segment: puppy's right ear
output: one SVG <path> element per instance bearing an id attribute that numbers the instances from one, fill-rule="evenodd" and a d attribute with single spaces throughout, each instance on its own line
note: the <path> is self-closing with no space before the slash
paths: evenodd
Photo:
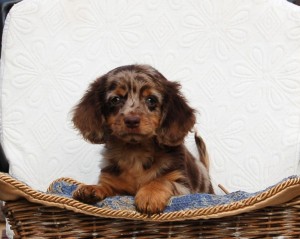
<path id="1" fill-rule="evenodd" d="M 103 106 L 105 101 L 106 89 L 106 83 L 107 79 L 106 75 L 104 75 L 91 84 L 89 88 L 78 104 L 73 111 L 73 116 L 72 120 L 75 126 L 81 133 L 84 138 L 92 143 L 96 144 L 100 144 L 105 143 L 105 132 L 103 110 Z"/>

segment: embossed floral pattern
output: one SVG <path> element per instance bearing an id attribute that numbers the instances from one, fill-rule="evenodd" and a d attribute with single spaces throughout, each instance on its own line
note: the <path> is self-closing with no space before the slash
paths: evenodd
<path id="1" fill-rule="evenodd" d="M 300 57 L 290 57 L 286 54 L 284 46 L 278 46 L 268 49 L 264 46 L 258 46 L 254 47 L 250 50 L 248 60 L 244 62 L 236 64 L 233 69 L 233 75 L 238 78 L 238 82 L 232 86 L 232 92 L 234 96 L 239 97 L 250 95 L 262 99 L 257 101 L 257 106 L 248 105 L 249 108 L 260 107 L 263 99 L 266 99 L 270 107 L 271 107 L 275 110 L 282 108 L 287 100 L 290 104 L 294 104 L 300 106 L 300 97 L 296 97 L 295 101 L 295 95 L 300 94 L 300 83 L 299 78 L 300 70 L 299 66 L 300 62 Z"/>
<path id="2" fill-rule="evenodd" d="M 22 136 L 18 130 L 19 129 L 15 128 L 15 125 L 22 124 L 23 120 L 22 121 L 23 116 L 23 112 L 19 110 L 14 110 L 16 111 L 11 112 L 4 116 L 2 116 L 3 122 L 3 137 L 4 137 L 10 142 L 17 142 L 20 144 L 22 141 Z"/>
<path id="3" fill-rule="evenodd" d="M 185 29 L 183 30 L 182 43 L 183 46 L 195 48 L 194 56 L 197 61 L 201 63 L 208 58 L 210 53 L 214 52 L 218 58 L 224 60 L 228 58 L 229 52 L 232 47 L 232 44 L 236 45 L 244 41 L 248 34 L 247 29 L 243 27 L 243 23 L 248 19 L 249 12 L 244 6 L 248 5 L 245 1 L 241 4 L 231 0 L 229 1 L 213 1 L 206 0 L 202 1 L 191 1 L 195 10 L 183 18 Z"/>
<path id="4" fill-rule="evenodd" d="M 137 28 L 142 25 L 142 17 L 138 12 L 128 10 L 135 6 L 130 2 L 122 0 L 121 1 L 111 0 L 106 0 L 102 1 L 92 1 L 87 5 L 77 10 L 79 25 L 74 32 L 74 38 L 79 41 L 87 41 L 87 48 L 86 53 L 88 58 L 96 59 L 103 55 L 107 55 L 112 61 L 120 60 L 120 56 L 126 54 L 125 48 L 130 48 L 135 47 L 141 43 L 142 37 Z"/>
<path id="5" fill-rule="evenodd" d="M 79 90 L 79 85 L 72 78 L 81 74 L 81 63 L 73 59 L 66 59 L 66 45 L 60 44 L 52 47 L 46 46 L 46 42 L 42 40 L 33 41 L 30 51 L 24 51 L 17 55 L 14 60 L 15 67 L 22 69 L 18 75 L 17 73 L 11 83 L 17 88 L 22 89 L 23 93 L 27 95 L 28 103 L 33 106 L 39 106 L 46 102 L 50 104 L 53 109 L 57 110 L 61 108 L 64 101 L 69 101 L 73 93 Z"/>

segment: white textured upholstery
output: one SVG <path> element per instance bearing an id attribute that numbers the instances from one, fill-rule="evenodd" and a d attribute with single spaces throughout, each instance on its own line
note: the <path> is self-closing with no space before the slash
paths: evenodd
<path id="1" fill-rule="evenodd" d="M 183 91 L 193 107 L 198 109 L 197 128 L 207 143 L 211 158 L 211 175 L 214 185 L 221 183 L 230 191 L 238 190 L 255 191 L 266 187 L 289 175 L 298 174 L 299 152 L 300 109 L 300 8 L 285 1 L 269 0 L 130 0 L 24 0 L 13 7 L 7 19 L 4 35 L 1 66 L 2 94 L 2 142 L 10 163 L 10 173 L 35 188 L 45 190 L 51 181 L 61 176 L 70 177 L 88 183 L 95 183 L 99 174 L 100 146 L 86 143 L 74 129 L 70 121 L 70 111 L 82 96 L 89 83 L 112 68 L 122 65 L 136 63 L 152 64 L 170 80 L 180 81 L 183 86 Z M 192 136 L 186 140 L 188 145 L 195 153 Z"/>

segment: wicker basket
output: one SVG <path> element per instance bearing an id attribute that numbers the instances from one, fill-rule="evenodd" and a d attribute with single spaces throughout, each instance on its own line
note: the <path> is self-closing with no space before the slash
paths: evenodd
<path id="1" fill-rule="evenodd" d="M 130 213 L 126 211 L 115 211 L 103 209 L 81 203 L 74 200 L 51 195 L 37 191 L 5 174 L 0 174 L 0 198 L 7 200 L 4 210 L 16 238 L 107 238 L 272 238 L 282 236 L 286 238 L 300 238 L 300 178 L 294 178 L 278 185 L 265 192 L 246 200 L 228 205 L 219 206 L 197 210 L 156 215 L 150 217 L 137 213 Z M 18 199 L 12 201 L 9 199 Z"/>
<path id="2" fill-rule="evenodd" d="M 284 236 L 284 238 L 300 238 L 300 198 L 296 198 L 288 203 L 270 207 L 234 216 L 215 219 L 203 220 L 187 220 L 171 222 L 160 222 L 136 220 L 116 219 L 91 216 L 54 207 L 50 207 L 39 204 L 31 203 L 26 200 L 22 200 L 7 203 L 5 211 L 16 238 L 84 238 L 88 239 L 95 238 L 196 238 L 271 238 L 279 236 Z"/>

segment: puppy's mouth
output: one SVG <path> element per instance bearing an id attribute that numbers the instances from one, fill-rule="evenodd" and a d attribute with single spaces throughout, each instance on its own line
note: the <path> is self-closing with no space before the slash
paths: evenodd
<path id="1" fill-rule="evenodd" d="M 125 125 L 119 124 L 112 124 L 110 127 L 111 132 L 109 133 L 113 136 L 126 143 L 136 144 L 141 143 L 147 141 L 155 135 L 155 134 L 150 127 L 147 127 L 143 125 L 141 125 L 137 127 L 126 127 Z"/>
<path id="2" fill-rule="evenodd" d="M 149 138 L 149 135 L 138 131 L 139 130 L 128 130 L 119 135 L 119 138 L 124 141 L 129 143 L 136 144 L 141 142 L 147 138 Z"/>
<path id="3" fill-rule="evenodd" d="M 128 143 L 136 144 L 142 142 L 145 137 L 145 135 L 137 133 L 124 133 L 126 134 L 121 134 L 123 135 L 119 138 L 122 140 Z"/>

